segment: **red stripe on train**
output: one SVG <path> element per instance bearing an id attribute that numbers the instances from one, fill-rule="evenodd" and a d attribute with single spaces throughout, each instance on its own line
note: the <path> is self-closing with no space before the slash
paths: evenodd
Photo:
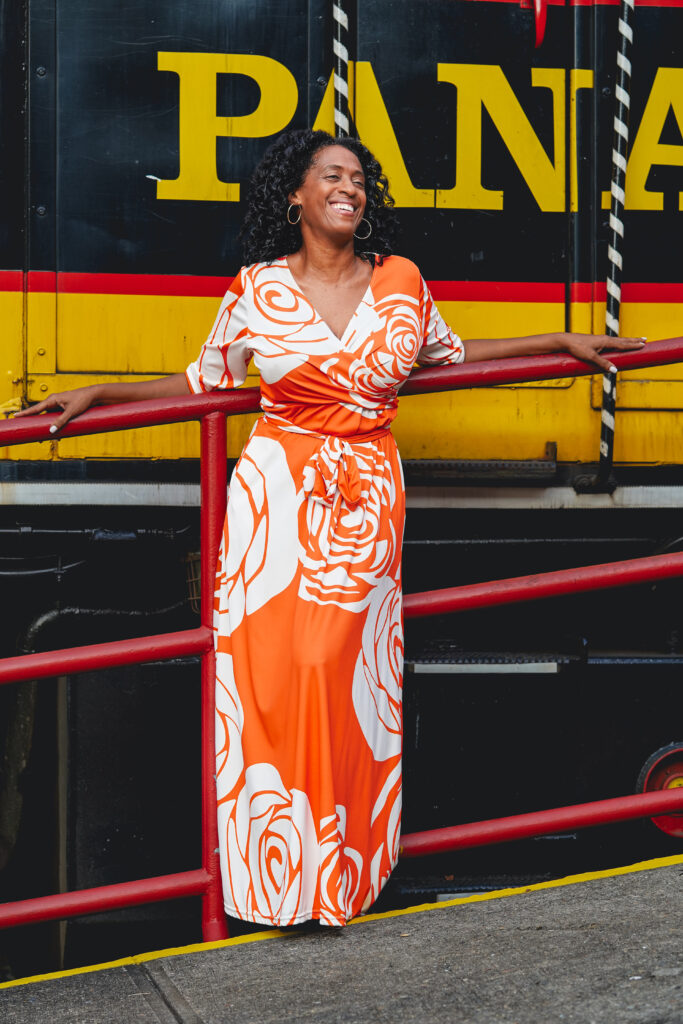
<path id="1" fill-rule="evenodd" d="M 565 296 L 565 285 L 560 282 L 550 282 L 444 281 L 432 280 L 427 283 L 435 300 L 452 301 L 558 302 L 563 303 Z"/>
<path id="2" fill-rule="evenodd" d="M 635 0 L 637 7 L 683 7 L 683 0 Z M 606 6 L 619 6 L 622 0 L 569 0 L 569 6 L 585 6 L 589 7 Z M 469 0 L 469 2 L 489 2 L 508 3 L 518 5 L 525 9 L 532 7 L 531 0 L 496 0 Z M 548 6 L 565 6 L 565 0 L 546 0 Z"/>
<path id="3" fill-rule="evenodd" d="M 94 274 L 70 272 L 56 274 L 50 271 L 30 271 L 26 276 L 27 290 L 32 293 L 53 293 L 57 291 L 68 294 L 139 295 L 221 298 L 232 281 L 231 277 L 179 275 Z M 433 280 L 428 283 L 434 298 L 443 301 L 495 302 L 542 302 L 563 303 L 565 299 L 565 284 L 561 282 L 477 281 L 455 281 Z M 634 303 L 683 303 L 683 283 L 625 282 L 622 287 L 622 300 Z M 604 302 L 606 298 L 605 282 L 574 282 L 569 286 L 571 302 Z M 22 292 L 24 285 L 24 273 L 14 270 L 0 270 L 0 292 Z"/>
<path id="4" fill-rule="evenodd" d="M 234 278 L 230 277 L 177 275 L 131 274 L 93 274 L 73 272 L 63 272 L 58 275 L 58 290 L 67 293 L 87 293 L 141 295 L 165 295 L 197 297 L 222 297 Z"/>
<path id="5" fill-rule="evenodd" d="M 662 283 L 628 282 L 622 285 L 622 301 L 632 303 L 683 303 L 683 283 Z M 606 302 L 606 285 L 604 281 L 591 283 L 587 282 L 574 282 L 570 287 L 570 298 L 572 302 Z"/>

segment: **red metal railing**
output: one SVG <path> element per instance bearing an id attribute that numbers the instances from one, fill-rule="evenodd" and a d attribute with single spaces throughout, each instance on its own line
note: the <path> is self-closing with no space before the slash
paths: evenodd
<path id="1" fill-rule="evenodd" d="M 258 389 L 244 389 L 234 392 L 149 401 L 94 409 L 66 425 L 59 436 L 68 437 L 195 420 L 201 422 L 201 625 L 193 630 L 21 656 L 0 660 L 0 684 L 199 653 L 202 661 L 202 867 L 191 871 L 0 905 L 0 928 L 191 895 L 202 895 L 202 928 L 205 941 L 227 936 L 220 886 L 214 769 L 214 702 L 215 664 L 212 640 L 213 581 L 226 500 L 226 416 L 258 411 Z M 404 601 L 406 616 L 422 616 L 601 588 L 627 585 L 683 575 L 683 554 L 671 554 L 410 595 Z M 627 797 L 404 836 L 401 848 L 403 856 L 417 856 L 451 849 L 540 835 L 548 832 L 683 810 L 683 789 Z M 548 356 L 417 370 L 401 391 L 406 395 L 593 374 L 595 369 L 568 356 Z M 622 371 L 683 361 L 683 337 L 650 344 L 638 352 L 613 354 L 612 361 Z M 0 426 L 0 447 L 50 439 L 49 429 L 53 416 L 9 421 Z"/>
<path id="2" fill-rule="evenodd" d="M 404 857 L 414 857 L 541 836 L 553 833 L 629 820 L 683 810 L 683 794 L 679 788 L 592 802 L 588 803 L 437 829 L 401 836 L 400 854 Z"/>
<path id="3" fill-rule="evenodd" d="M 201 426 L 201 554 L 202 576 L 200 627 L 192 630 L 9 658 L 0 661 L 0 684 L 194 654 L 201 655 L 202 791 L 202 868 L 192 871 L 12 903 L 0 907 L 0 927 L 28 923 L 192 895 L 202 895 L 202 930 L 205 941 L 228 937 L 223 909 L 217 846 L 214 734 L 215 663 L 212 632 L 213 580 L 225 510 L 227 481 L 226 416 L 258 409 L 258 397 L 255 389 L 230 394 L 148 401 L 92 410 L 65 427 L 61 436 L 72 436 L 199 419 Z M 54 417 L 38 417 L 34 420 L 15 420 L 0 426 L 0 446 L 50 438 L 49 426 Z"/>

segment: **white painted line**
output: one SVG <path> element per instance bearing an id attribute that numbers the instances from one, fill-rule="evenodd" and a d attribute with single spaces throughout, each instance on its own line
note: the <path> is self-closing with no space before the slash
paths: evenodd
<path id="1" fill-rule="evenodd" d="M 529 487 L 408 487 L 407 492 L 407 507 L 412 508 L 443 508 L 466 509 L 501 508 L 580 509 L 617 508 L 683 508 L 683 486 L 648 486 L 620 486 L 611 494 L 577 494 L 572 487 L 566 486 L 537 488 Z"/>
<path id="2" fill-rule="evenodd" d="M 406 662 L 407 666 L 412 664 L 412 671 L 416 674 L 552 674 L 558 673 L 559 667 L 557 662 L 502 663 L 481 664 L 447 663 L 442 664 L 426 663 L 414 663 Z"/>
<path id="3" fill-rule="evenodd" d="M 407 508 L 500 509 L 520 508 L 557 509 L 638 508 L 683 508 L 683 485 L 659 486 L 619 486 L 613 494 L 577 494 L 572 487 L 499 487 L 493 486 L 407 487 Z M 0 506 L 36 506 L 78 505 L 113 506 L 200 507 L 200 489 L 198 484 L 182 483 L 98 483 L 61 481 L 57 482 L 0 482 Z"/>
<path id="4" fill-rule="evenodd" d="M 22 482 L 0 483 L 0 506 L 56 506 L 60 505 L 197 507 L 200 503 L 200 489 L 198 484 L 176 483 L 93 483 L 60 481 L 56 482 Z"/>

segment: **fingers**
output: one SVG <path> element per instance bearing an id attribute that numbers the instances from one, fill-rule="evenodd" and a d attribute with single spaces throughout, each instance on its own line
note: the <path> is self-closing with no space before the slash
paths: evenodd
<path id="1" fill-rule="evenodd" d="M 65 405 L 62 413 L 50 427 L 49 430 L 51 434 L 56 433 L 64 427 L 66 423 L 70 421 L 80 410 L 70 405 Z"/>
<path id="2" fill-rule="evenodd" d="M 598 338 L 599 347 L 594 351 L 591 361 L 606 373 L 617 373 L 617 368 L 609 359 L 604 357 L 600 354 L 603 349 L 613 350 L 628 351 L 638 350 L 644 347 L 646 339 L 642 337 L 613 337 L 604 335 Z"/>
<path id="3" fill-rule="evenodd" d="M 610 359 L 600 354 L 603 347 L 600 343 L 601 339 L 598 337 L 591 337 L 588 344 L 584 338 L 579 342 L 575 342 L 567 348 L 571 355 L 587 363 L 594 365 L 604 373 L 616 373 L 617 369 L 613 364 Z"/>
<path id="4" fill-rule="evenodd" d="M 70 396 L 77 393 L 54 394 L 24 410 L 17 412 L 14 417 L 30 416 L 61 409 L 61 413 L 49 429 L 50 434 L 55 434 L 64 427 L 66 423 L 88 407 L 87 403 L 75 399 Z"/>
<path id="5" fill-rule="evenodd" d="M 576 357 L 595 366 L 604 373 L 616 373 L 617 369 L 609 358 L 609 351 L 636 351 L 644 347 L 646 339 L 642 337 L 613 337 L 606 335 L 586 335 L 568 334 L 567 339 L 567 350 Z M 608 352 L 607 356 L 600 354 L 604 351 Z"/>
<path id="6" fill-rule="evenodd" d="M 49 429 L 50 434 L 55 434 L 65 426 L 70 420 L 84 412 L 93 404 L 94 392 L 92 388 L 86 387 L 51 395 L 32 406 L 15 414 L 19 417 L 60 410 L 60 414 Z"/>
<path id="7" fill-rule="evenodd" d="M 639 349 L 644 347 L 647 339 L 643 338 L 610 338 L 607 347 L 625 349 Z"/>
<path id="8" fill-rule="evenodd" d="M 608 348 L 626 350 L 640 349 L 644 346 L 647 339 L 643 337 L 613 337 L 605 335 L 596 338 L 600 345 L 600 348 Z"/>
<path id="9" fill-rule="evenodd" d="M 598 367 L 605 373 L 610 374 L 612 373 L 617 374 L 617 367 L 607 359 L 596 353 L 595 353 L 590 361 L 594 363 Z"/>
<path id="10" fill-rule="evenodd" d="M 616 373 L 617 369 L 609 359 L 600 354 L 598 348 L 591 345 L 579 344 L 581 345 L 574 345 L 569 351 L 575 357 L 587 363 L 592 364 L 599 368 L 604 373 Z M 594 342 L 598 339 L 593 339 Z"/>
<path id="11" fill-rule="evenodd" d="M 50 395 L 45 399 L 13 414 L 13 418 L 19 418 L 37 414 L 57 408 L 62 408 L 57 395 Z"/>

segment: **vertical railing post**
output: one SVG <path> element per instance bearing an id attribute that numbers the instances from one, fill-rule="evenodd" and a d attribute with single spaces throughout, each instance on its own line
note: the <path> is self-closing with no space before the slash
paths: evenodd
<path id="1" fill-rule="evenodd" d="M 229 936 L 223 906 L 219 856 L 216 806 L 215 753 L 215 655 L 213 647 L 202 655 L 201 687 L 202 777 L 202 864 L 210 879 L 207 890 L 202 898 L 202 930 L 204 941 L 212 941 Z M 218 553 L 226 509 L 227 475 L 226 415 L 220 411 L 203 416 L 201 423 L 201 625 L 213 629 L 214 584 Z"/>

